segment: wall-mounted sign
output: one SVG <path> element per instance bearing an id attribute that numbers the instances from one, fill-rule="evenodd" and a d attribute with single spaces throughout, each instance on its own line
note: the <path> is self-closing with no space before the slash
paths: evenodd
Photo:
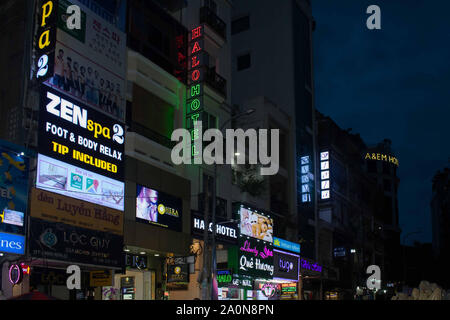
<path id="1" fill-rule="evenodd" d="M 31 217 L 30 252 L 33 257 L 40 258 L 45 258 L 51 260 L 57 260 L 111 267 L 121 268 L 123 264 L 122 258 L 123 238 L 114 234 L 79 228 L 65 224 L 49 222 Z"/>
<path id="2" fill-rule="evenodd" d="M 105 232 L 110 232 L 119 235 L 123 235 L 123 212 L 106 207 L 97 205 L 73 198 L 67 197 L 35 188 L 32 188 L 31 197 L 31 205 L 30 216 L 53 222 L 69 224 L 78 227 L 85 228 Z"/>
<path id="3" fill-rule="evenodd" d="M 6 233 L 0 232 L 0 252 L 3 252 L 17 254 L 21 255 L 25 253 L 25 237 L 21 235 L 13 234 Z"/>
<path id="4" fill-rule="evenodd" d="M 314 180 L 314 176 L 312 172 L 312 164 L 310 158 L 310 156 L 303 156 L 300 161 L 301 173 L 301 187 L 302 203 L 311 202 L 311 190 L 313 186 L 312 184 Z"/>
<path id="5" fill-rule="evenodd" d="M 54 49 L 54 55 L 48 59 L 54 63 L 53 72 L 49 75 L 53 77 L 47 83 L 51 85 L 56 89 L 67 94 L 89 106 L 93 107 L 97 110 L 124 121 L 126 104 L 125 92 L 126 76 L 126 34 L 83 5 L 84 1 L 70 0 L 59 0 L 58 4 L 54 4 L 54 11 L 57 15 L 56 22 L 58 30 L 56 36 L 57 43 Z M 67 7 L 71 5 L 78 5 L 81 10 L 81 29 L 67 29 Z"/>
<path id="6" fill-rule="evenodd" d="M 123 125 L 85 105 L 43 84 L 40 91 L 39 135 L 38 152 L 51 157 L 99 174 L 106 175 L 116 180 L 123 181 L 124 175 L 124 155 L 125 131 Z"/>
<path id="7" fill-rule="evenodd" d="M 192 158 L 201 157 L 201 150 L 196 150 L 195 140 L 201 139 L 201 133 L 197 131 L 200 129 L 194 129 L 194 122 L 197 121 L 201 122 L 202 120 L 204 106 L 203 91 L 203 81 L 205 76 L 204 61 L 205 57 L 204 46 L 204 27 L 201 25 L 191 30 L 188 36 L 188 84 L 186 104 L 186 129 L 190 131 L 192 140 L 191 153 Z"/>
<path id="8" fill-rule="evenodd" d="M 277 250 L 274 250 L 274 271 L 273 278 L 283 279 L 290 280 L 298 281 L 299 271 L 299 255 L 294 254 Z"/>
<path id="9" fill-rule="evenodd" d="M 189 281 L 189 265 L 187 264 L 176 264 L 174 265 L 168 265 L 167 268 L 167 282 L 170 283 L 188 283 Z"/>
<path id="10" fill-rule="evenodd" d="M 267 279 L 271 279 L 274 272 L 274 267 L 273 262 L 274 262 L 272 246 L 271 244 L 263 241 L 259 241 L 255 239 L 246 237 L 240 237 L 239 241 L 238 258 L 239 274 L 240 274 Z"/>
<path id="11" fill-rule="evenodd" d="M 298 253 L 300 253 L 300 244 L 288 241 L 280 238 L 274 237 L 273 238 L 273 247 L 275 248 L 282 249 L 293 252 Z"/>
<path id="12" fill-rule="evenodd" d="M 90 286 L 93 287 L 99 287 L 112 286 L 112 274 L 111 270 L 102 270 L 100 271 L 91 271 L 90 274 Z"/>
<path id="13" fill-rule="evenodd" d="M 21 266 L 20 266 L 17 264 L 12 264 L 9 269 L 9 280 L 11 284 L 16 285 L 21 283 L 23 279 L 23 272 Z"/>
<path id="14" fill-rule="evenodd" d="M 255 210 L 241 206 L 239 210 L 240 222 L 240 234 L 273 243 L 273 219 Z"/>
<path id="15" fill-rule="evenodd" d="M 27 156 L 21 154 L 28 153 L 27 150 L 6 141 L 0 140 L 0 232 L 5 232 L 15 234 L 25 234 L 24 221 L 25 212 L 27 211 L 28 194 L 29 161 Z"/>
<path id="16" fill-rule="evenodd" d="M 321 183 L 321 198 L 322 200 L 329 199 L 330 197 L 330 166 L 329 151 L 325 151 L 320 153 L 320 161 Z"/>
<path id="17" fill-rule="evenodd" d="M 143 256 L 131 254 L 126 253 L 128 254 L 125 254 L 125 266 L 133 269 L 146 270 L 147 268 L 147 256 Z"/>
<path id="18" fill-rule="evenodd" d="M 216 277 L 218 284 L 218 285 L 222 286 L 226 285 L 231 284 L 233 279 L 232 270 L 228 270 L 217 270 L 216 273 Z"/>
<path id="19" fill-rule="evenodd" d="M 218 243 L 222 242 L 226 243 L 235 244 L 237 243 L 238 235 L 238 228 L 236 222 L 229 222 L 224 219 L 216 219 L 216 240 Z M 192 234 L 197 237 L 203 240 L 203 232 L 205 228 L 205 224 L 202 216 L 191 212 L 191 226 Z M 212 232 L 212 223 L 210 223 L 208 228 L 210 235 Z"/>
<path id="20" fill-rule="evenodd" d="M 345 257 L 346 255 L 346 248 L 344 247 L 337 247 L 333 249 L 333 253 L 334 257 Z"/>
<path id="21" fill-rule="evenodd" d="M 318 265 L 317 263 L 305 258 L 300 258 L 300 264 L 301 272 L 306 271 L 306 272 L 321 273 L 322 271 L 322 266 Z"/>
<path id="22" fill-rule="evenodd" d="M 366 160 L 370 160 L 383 161 L 391 163 L 397 166 L 398 167 L 399 166 L 399 162 L 397 158 L 393 156 L 381 153 L 368 153 L 370 152 L 366 153 L 364 159 Z"/>
<path id="23" fill-rule="evenodd" d="M 253 282 L 252 277 L 242 274 L 233 274 L 232 283 L 233 286 L 235 286 L 248 289 L 252 289 L 253 287 Z"/>
<path id="24" fill-rule="evenodd" d="M 297 293 L 297 283 L 295 282 L 291 283 L 282 283 L 281 286 L 281 294 L 284 295 L 289 295 Z"/>
<path id="25" fill-rule="evenodd" d="M 36 79 L 40 82 L 43 82 L 52 76 L 54 72 L 54 62 L 55 56 L 54 52 L 56 43 L 56 21 L 58 4 L 58 0 L 39 0 L 36 7 L 37 11 L 37 27 L 35 32 L 34 43 L 35 43 L 34 50 L 36 58 L 34 67 Z"/>
<path id="26" fill-rule="evenodd" d="M 136 214 L 136 220 L 140 222 L 149 223 L 153 225 L 162 227 L 177 231 L 181 231 L 182 227 L 182 199 L 159 191 L 142 186 L 137 185 Z"/>
<path id="27" fill-rule="evenodd" d="M 263 294 L 266 298 L 272 298 L 277 292 L 279 285 L 279 284 L 268 282 L 264 282 L 266 283 L 260 283 L 260 287 L 259 290 L 261 290 Z"/>
<path id="28" fill-rule="evenodd" d="M 70 197 L 104 206 L 122 211 L 124 210 L 124 183 L 66 163 L 65 163 L 38 153 L 37 177 L 36 184 L 37 188 Z"/>

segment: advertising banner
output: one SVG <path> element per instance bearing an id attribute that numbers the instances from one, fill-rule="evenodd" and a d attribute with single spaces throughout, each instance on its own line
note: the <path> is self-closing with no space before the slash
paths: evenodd
<path id="1" fill-rule="evenodd" d="M 21 235 L 13 234 L 11 234 L 0 232 L 0 252 L 3 252 L 17 254 L 24 254 L 25 250 L 25 237 Z"/>
<path id="2" fill-rule="evenodd" d="M 240 221 L 240 229 L 241 235 L 244 235 L 269 242 L 273 242 L 273 219 L 267 216 L 252 209 L 241 206 L 239 211 Z"/>
<path id="3" fill-rule="evenodd" d="M 78 1 L 59 0 L 56 25 L 58 29 L 56 37 L 57 42 L 54 55 L 54 73 L 48 83 L 59 90 L 84 103 L 120 120 L 124 121 L 126 104 L 125 90 L 126 80 L 126 34 L 93 12 Z M 73 4 L 81 7 L 81 29 L 67 29 L 67 7 Z"/>
<path id="4" fill-rule="evenodd" d="M 93 287 L 97 287 L 112 286 L 112 272 L 109 270 L 101 270 L 99 271 L 91 271 L 90 274 L 90 286 Z"/>
<path id="5" fill-rule="evenodd" d="M 59 92 L 43 84 L 40 91 L 39 134 L 38 152 L 42 154 L 71 164 L 120 181 L 124 181 L 124 135 L 125 131 L 123 125 L 66 95 Z"/>
<path id="6" fill-rule="evenodd" d="M 216 241 L 219 243 L 237 244 L 238 236 L 238 225 L 234 222 L 228 222 L 224 219 L 216 218 Z M 191 212 L 191 227 L 192 235 L 200 239 L 203 239 L 203 233 L 205 228 L 205 224 L 203 216 Z M 208 229 L 210 234 L 212 234 L 212 223 L 210 223 Z"/>
<path id="7" fill-rule="evenodd" d="M 121 268 L 123 263 L 122 259 L 123 237 L 114 234 L 85 229 L 72 226 L 66 224 L 50 222 L 35 218 L 31 218 L 30 247 L 30 252 L 33 257 L 77 263 L 81 263 L 111 267 Z"/>
<path id="8" fill-rule="evenodd" d="M 301 257 L 300 260 L 300 268 L 302 274 L 311 275 L 320 275 L 322 271 L 322 266 L 315 262 L 309 259 Z"/>
<path id="9" fill-rule="evenodd" d="M 147 223 L 176 231 L 182 231 L 182 199 L 159 191 L 142 186 L 137 185 L 136 214 L 136 221 Z"/>
<path id="10" fill-rule="evenodd" d="M 297 255 L 277 250 L 274 250 L 274 273 L 272 277 L 285 280 L 291 280 L 298 281 L 299 271 L 299 255 Z"/>
<path id="11" fill-rule="evenodd" d="M 239 242 L 238 258 L 239 274 L 250 276 L 254 278 L 272 279 L 274 272 L 274 260 L 272 246 L 270 243 L 255 240 L 257 239 L 244 237 L 240 237 Z"/>
<path id="12" fill-rule="evenodd" d="M 273 238 L 273 244 L 274 248 L 284 249 L 285 250 L 297 253 L 300 253 L 300 244 L 291 242 L 280 238 L 274 237 Z"/>
<path id="13" fill-rule="evenodd" d="M 24 234 L 24 217 L 26 212 L 28 199 L 28 185 L 29 163 L 28 157 L 20 155 L 23 149 L 6 141 L 0 140 L 0 232 L 4 232 L 18 234 Z"/>
<path id="14" fill-rule="evenodd" d="M 122 211 L 124 210 L 124 183 L 71 165 L 40 154 L 38 156 L 36 187 L 40 189 L 45 190 L 69 197 L 93 203 Z"/>
<path id="15" fill-rule="evenodd" d="M 59 195 L 54 193 L 32 188 L 31 195 L 31 205 L 30 216 L 44 220 L 59 223 L 63 223 L 78 227 L 85 228 L 105 232 L 110 232 L 119 235 L 123 235 L 123 212 L 102 206 L 100 206 L 80 200 Z"/>

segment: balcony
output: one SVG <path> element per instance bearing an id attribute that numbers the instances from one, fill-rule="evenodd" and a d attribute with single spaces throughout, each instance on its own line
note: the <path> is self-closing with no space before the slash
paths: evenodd
<path id="1" fill-rule="evenodd" d="M 220 36 L 224 39 L 226 39 L 226 23 L 217 16 L 217 14 L 207 7 L 201 7 L 200 10 L 200 23 L 204 23 L 208 25 L 210 27 Z"/>
<path id="2" fill-rule="evenodd" d="M 218 74 L 216 72 L 214 68 L 207 68 L 205 74 L 205 82 L 211 87 L 226 98 L 227 96 L 227 80 Z"/>

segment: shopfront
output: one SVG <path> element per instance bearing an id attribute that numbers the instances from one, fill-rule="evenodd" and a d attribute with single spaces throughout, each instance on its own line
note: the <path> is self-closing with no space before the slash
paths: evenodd
<path id="1" fill-rule="evenodd" d="M 304 257 L 300 257 L 300 275 L 303 281 L 303 300 L 322 300 L 322 265 L 320 265 L 316 262 L 310 259 Z"/>

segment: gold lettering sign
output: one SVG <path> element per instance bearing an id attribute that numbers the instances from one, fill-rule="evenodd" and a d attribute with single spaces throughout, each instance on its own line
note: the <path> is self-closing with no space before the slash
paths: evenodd
<path id="1" fill-rule="evenodd" d="M 379 153 L 366 153 L 365 158 L 363 159 L 368 160 L 366 159 L 371 160 L 385 161 L 391 163 L 392 163 L 398 167 L 399 166 L 399 162 L 397 158 L 393 156 L 388 155 Z"/>
<path id="2" fill-rule="evenodd" d="M 67 197 L 35 188 L 32 188 L 31 197 L 31 211 L 30 216 L 53 222 L 57 222 L 94 230 L 113 233 L 119 235 L 123 235 L 123 213 L 120 211 L 90 203 Z"/>

